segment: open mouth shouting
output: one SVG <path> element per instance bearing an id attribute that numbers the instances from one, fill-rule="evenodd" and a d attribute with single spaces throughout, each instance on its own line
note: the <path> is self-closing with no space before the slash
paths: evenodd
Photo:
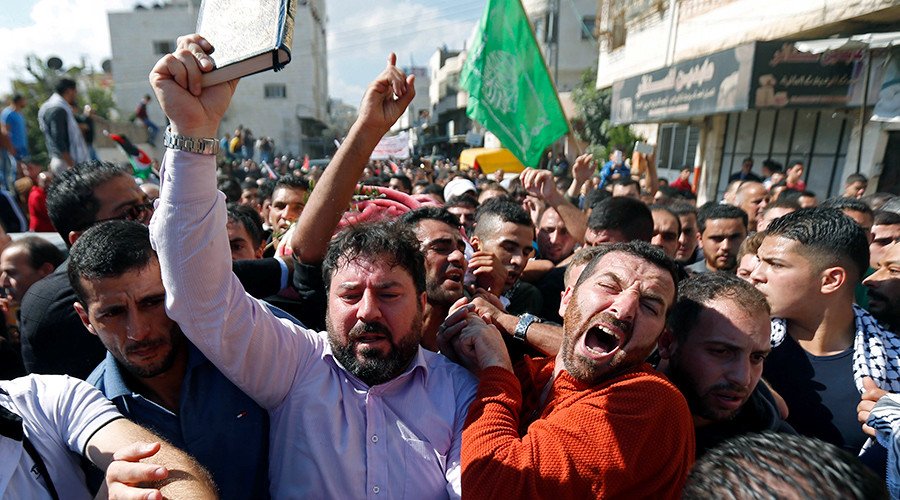
<path id="1" fill-rule="evenodd" d="M 579 346 L 582 355 L 597 362 L 604 362 L 611 359 L 624 347 L 631 335 L 632 327 L 631 323 L 623 322 L 607 314 L 603 314 L 586 332 L 583 336 Z"/>

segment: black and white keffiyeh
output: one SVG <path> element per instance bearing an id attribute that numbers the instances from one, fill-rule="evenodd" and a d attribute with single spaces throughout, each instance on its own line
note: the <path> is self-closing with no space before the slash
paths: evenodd
<path id="1" fill-rule="evenodd" d="M 886 472 L 887 486 L 892 499 L 900 499 L 900 394 L 887 394 L 879 399 L 871 411 L 866 424 L 875 429 L 878 442 L 888 450 L 888 460 Z"/>
<path id="2" fill-rule="evenodd" d="M 878 387 L 889 392 L 900 392 L 900 338 L 884 328 L 866 311 L 857 305 L 853 305 L 855 317 L 856 333 L 854 341 L 853 366 L 855 383 L 861 395 L 864 392 L 862 378 L 871 377 Z M 781 344 L 787 335 L 787 325 L 785 319 L 773 318 L 771 322 L 771 343 L 773 348 Z"/>

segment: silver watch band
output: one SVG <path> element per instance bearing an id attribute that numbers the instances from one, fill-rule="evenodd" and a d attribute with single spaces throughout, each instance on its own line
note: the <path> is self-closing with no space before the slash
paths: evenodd
<path id="1" fill-rule="evenodd" d="M 220 148 L 218 139 L 212 138 L 195 138 L 172 134 L 170 128 L 167 127 L 164 135 L 164 144 L 165 148 L 207 155 L 214 155 L 218 154 Z"/>

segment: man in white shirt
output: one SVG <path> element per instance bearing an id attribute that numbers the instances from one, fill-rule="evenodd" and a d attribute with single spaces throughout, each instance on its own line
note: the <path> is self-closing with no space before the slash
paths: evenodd
<path id="1" fill-rule="evenodd" d="M 215 498 L 215 488 L 205 471 L 188 456 L 148 431 L 122 417 L 112 404 L 98 391 L 85 382 L 65 376 L 29 376 L 0 382 L 0 497 L 23 499 L 91 498 L 80 464 L 82 456 L 107 472 L 106 482 L 97 497 L 121 495 L 141 495 L 145 498 L 161 499 L 163 494 L 168 498 Z M 149 463 L 128 463 L 152 456 Z M 145 489 L 144 482 L 151 483 L 159 490 Z"/>
<path id="2" fill-rule="evenodd" d="M 191 341 L 234 383 L 270 413 L 272 430 L 270 477 L 273 497 L 374 498 L 442 498 L 460 496 L 460 464 L 461 431 L 477 385 L 473 376 L 444 357 L 420 348 L 422 313 L 426 298 L 423 259 L 415 235 L 407 228 L 388 224 L 355 226 L 337 236 L 324 256 L 323 271 L 328 303 L 327 332 L 317 332 L 278 320 L 258 301 L 248 296 L 228 268 L 230 255 L 224 196 L 216 190 L 215 136 L 238 81 L 200 88 L 201 71 L 211 71 L 210 44 L 197 35 L 179 38 L 179 49 L 158 61 L 149 78 L 172 127 L 161 169 L 161 197 L 151 227 L 151 239 L 160 259 L 168 316 L 177 322 Z M 414 95 L 413 81 L 396 68 L 394 55 L 383 73 L 369 87 L 360 108 L 360 116 L 328 169 L 350 162 L 361 171 L 378 141 L 406 108 Z M 333 193 L 321 182 L 315 189 Z M 322 221 L 323 226 L 335 227 L 336 221 Z"/>

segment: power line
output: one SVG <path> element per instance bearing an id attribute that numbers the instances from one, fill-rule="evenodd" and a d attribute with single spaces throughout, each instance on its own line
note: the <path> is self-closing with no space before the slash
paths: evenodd
<path id="1" fill-rule="evenodd" d="M 393 40 L 439 29 L 448 27 L 462 23 L 473 23 L 479 19 L 476 16 L 475 18 L 454 20 L 420 27 L 420 28 L 402 32 L 398 32 L 391 34 L 382 34 L 379 38 L 378 42 L 383 42 L 387 40 Z M 329 53 L 338 52 L 364 47 L 373 43 L 368 40 L 359 40 L 354 42 L 343 44 L 335 44 L 335 46 L 327 48 Z"/>
<path id="2" fill-rule="evenodd" d="M 353 35 L 358 33 L 385 29 L 395 30 L 399 27 L 422 24 L 424 22 L 428 22 L 440 20 L 453 20 L 444 14 L 450 12 L 457 14 L 474 10 L 477 11 L 482 11 L 484 4 L 484 0 L 476 0 L 468 4 L 464 3 L 451 5 L 452 9 L 445 11 L 437 10 L 434 15 L 421 17 L 411 16 L 404 18 L 395 19 L 372 25 L 361 26 L 329 31 L 333 36 Z"/>

